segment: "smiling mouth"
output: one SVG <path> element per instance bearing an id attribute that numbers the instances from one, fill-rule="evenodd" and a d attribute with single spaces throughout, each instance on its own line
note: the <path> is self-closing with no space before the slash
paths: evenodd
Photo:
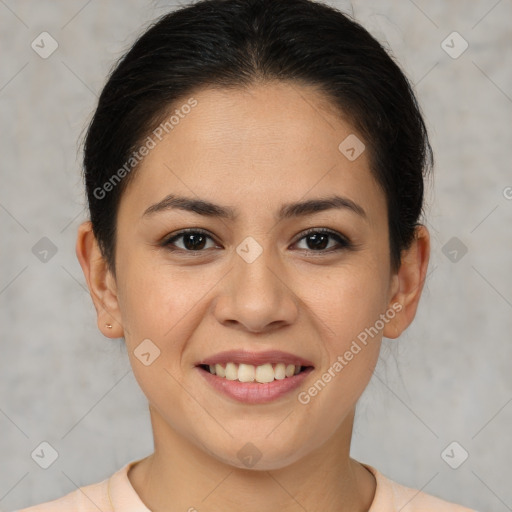
<path id="1" fill-rule="evenodd" d="M 203 364 L 197 365 L 201 369 L 225 380 L 243 382 L 254 382 L 264 384 L 273 382 L 275 380 L 284 380 L 292 377 L 309 369 L 313 369 L 313 366 L 303 366 L 281 363 L 277 363 L 273 364 L 269 363 L 257 366 L 248 364 L 228 362 L 229 363 L 211 365 Z"/>

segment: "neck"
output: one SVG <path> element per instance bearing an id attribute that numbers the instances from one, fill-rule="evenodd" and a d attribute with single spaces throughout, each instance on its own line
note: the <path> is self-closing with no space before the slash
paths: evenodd
<path id="1" fill-rule="evenodd" d="M 243 510 L 249 512 L 259 512 L 263 510 L 270 512 L 349 512 L 367 512 L 373 500 L 376 484 L 373 475 L 360 464 L 349 456 L 354 410 L 328 441 L 296 462 L 280 469 L 268 470 L 241 469 L 224 463 L 210 455 L 170 428 L 157 411 L 150 407 L 155 445 L 155 452 L 130 468 L 128 478 L 143 502 L 153 512 L 183 510 L 206 510 L 210 512 L 227 512 Z"/>

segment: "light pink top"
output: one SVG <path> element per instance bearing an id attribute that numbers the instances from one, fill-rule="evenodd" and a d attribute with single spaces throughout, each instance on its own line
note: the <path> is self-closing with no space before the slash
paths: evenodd
<path id="1" fill-rule="evenodd" d="M 112 512 L 107 490 L 110 480 L 110 495 L 115 512 L 150 512 L 133 488 L 127 474 L 130 467 L 139 460 L 135 460 L 128 463 L 109 478 L 97 483 L 81 487 L 62 497 L 52 501 L 22 509 L 14 512 L 96 512 L 100 510 L 104 512 Z M 390 480 L 380 473 L 373 467 L 363 464 L 374 476 L 377 483 L 375 495 L 369 512 L 475 512 L 474 510 L 448 502 L 416 490 L 405 487 Z"/>

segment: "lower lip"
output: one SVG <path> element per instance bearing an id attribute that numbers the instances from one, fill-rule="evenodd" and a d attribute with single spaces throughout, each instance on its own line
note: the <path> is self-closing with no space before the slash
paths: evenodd
<path id="1" fill-rule="evenodd" d="M 268 403 L 285 395 L 298 388 L 312 371 L 314 368 L 310 367 L 296 375 L 268 383 L 248 382 L 247 383 L 236 380 L 232 381 L 225 378 L 219 377 L 200 367 L 196 367 L 199 372 L 214 389 L 233 399 L 243 403 L 256 404 Z"/>

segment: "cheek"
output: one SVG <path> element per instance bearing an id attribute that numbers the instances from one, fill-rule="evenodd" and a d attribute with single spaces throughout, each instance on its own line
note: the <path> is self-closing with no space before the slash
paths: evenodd
<path id="1" fill-rule="evenodd" d="M 348 407 L 356 401 L 370 379 L 379 354 L 383 324 L 380 316 L 386 312 L 387 280 L 379 265 L 367 265 L 341 269 L 337 272 L 332 271 L 328 280 L 316 281 L 315 292 L 309 294 L 307 306 L 311 311 L 323 342 L 320 345 L 323 353 L 320 380 L 317 393 L 321 391 L 324 384 L 330 388 L 323 400 L 334 400 Z M 314 396 L 316 390 L 310 390 Z"/>
<path id="2" fill-rule="evenodd" d="M 331 340 L 329 345 L 342 349 L 346 341 L 355 337 L 367 327 L 373 325 L 385 308 L 388 288 L 388 278 L 378 264 L 372 263 L 363 265 L 359 264 L 349 264 L 331 269 L 326 276 L 320 269 L 316 277 L 312 272 L 305 273 L 301 281 L 302 291 L 299 291 L 310 310 L 322 321 L 327 338 Z"/>
<path id="3" fill-rule="evenodd" d="M 133 258 L 124 262 L 123 273 L 120 272 L 119 281 L 122 285 L 119 303 L 125 331 L 125 342 L 135 378 L 149 402 L 161 407 L 179 410 L 183 405 L 179 386 L 180 374 L 179 367 L 185 345 L 194 327 L 190 321 L 200 305 L 200 300 L 205 294 L 208 288 L 201 283 L 197 286 L 189 278 L 166 265 L 156 265 L 150 262 L 137 261 Z"/>
<path id="4" fill-rule="evenodd" d="M 130 259 L 124 262 L 119 280 L 122 285 L 119 303 L 125 329 L 125 339 L 130 346 L 136 344 L 145 338 L 150 338 L 162 349 L 176 351 L 179 347 L 179 340 L 188 338 L 185 330 L 194 324 L 194 319 L 202 310 L 202 304 L 208 300 L 208 294 L 217 280 L 215 272 L 203 272 L 180 269 L 169 264 L 155 264 L 154 259 L 145 263 L 144 257 L 137 260 L 135 253 Z"/>

